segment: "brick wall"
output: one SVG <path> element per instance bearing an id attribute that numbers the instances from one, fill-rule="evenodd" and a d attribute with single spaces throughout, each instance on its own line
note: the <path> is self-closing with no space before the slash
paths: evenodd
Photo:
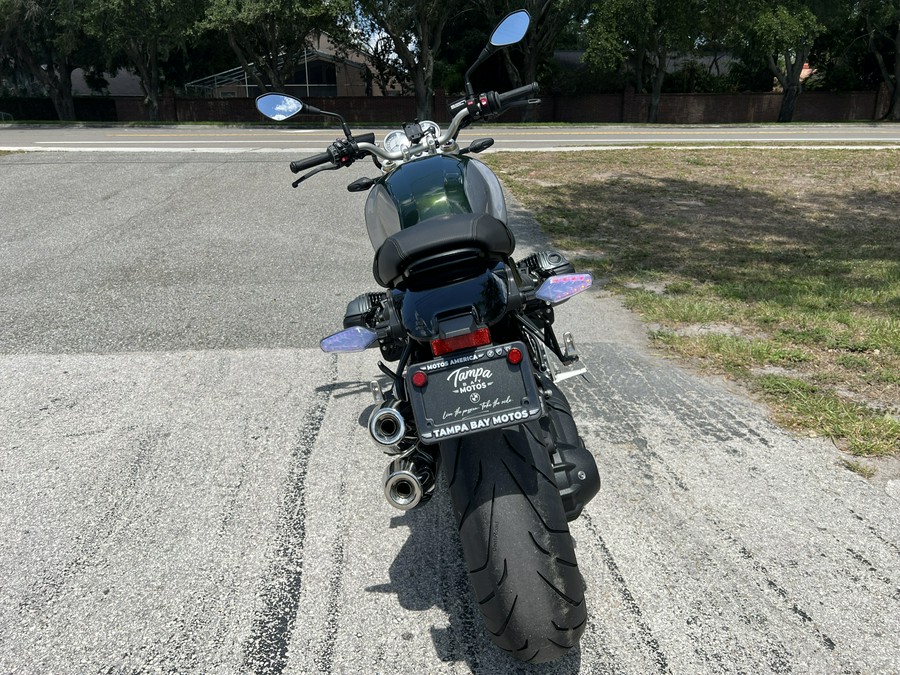
<path id="1" fill-rule="evenodd" d="M 661 97 L 658 122 L 676 124 L 731 124 L 773 122 L 777 120 L 781 97 L 778 93 L 742 93 L 736 94 L 666 94 Z M 540 122 L 598 123 L 642 123 L 647 121 L 650 102 L 650 95 L 625 93 L 574 97 L 542 95 L 542 104 L 534 112 L 534 119 Z M 797 101 L 794 122 L 814 122 L 872 121 L 878 119 L 886 112 L 888 101 L 886 89 L 878 91 L 846 92 L 804 92 Z M 255 109 L 253 99 L 185 99 L 167 95 L 160 99 L 160 120 L 171 122 L 221 122 L 256 123 L 266 121 Z M 352 97 L 330 98 L 312 97 L 308 103 L 321 109 L 339 112 L 353 125 L 407 122 L 415 117 L 415 103 L 413 97 Z M 142 97 L 80 97 L 75 99 L 77 117 L 83 121 L 147 121 Z M 50 99 L 0 98 L 0 111 L 12 114 L 15 119 L 42 120 L 57 119 Z M 434 119 L 441 124 L 450 120 L 447 108 L 448 98 L 439 92 L 434 101 Z M 512 122 L 520 120 L 520 113 L 513 111 L 500 120 Z M 320 117 L 301 118 L 305 123 L 316 123 Z"/>

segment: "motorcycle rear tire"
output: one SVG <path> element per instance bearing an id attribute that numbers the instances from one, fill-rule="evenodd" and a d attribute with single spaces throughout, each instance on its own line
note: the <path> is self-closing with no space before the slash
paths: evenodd
<path id="1" fill-rule="evenodd" d="M 587 615 L 583 580 L 578 568 L 572 539 L 550 461 L 550 452 L 538 423 L 486 432 L 442 444 L 442 466 L 448 483 L 473 593 L 493 642 L 519 660 L 538 664 L 560 657 L 577 644 L 585 627 Z"/>

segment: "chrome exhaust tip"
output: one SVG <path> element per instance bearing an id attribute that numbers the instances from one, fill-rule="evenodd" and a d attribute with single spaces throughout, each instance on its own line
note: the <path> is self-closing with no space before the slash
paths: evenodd
<path id="1" fill-rule="evenodd" d="M 384 481 L 384 491 L 386 499 L 390 505 L 400 510 L 405 511 L 413 508 L 421 502 L 425 493 L 424 486 L 414 471 L 415 467 L 411 462 L 403 460 L 396 460 L 389 464 L 385 472 Z"/>
<path id="2" fill-rule="evenodd" d="M 371 436 L 378 443 L 385 446 L 397 446 L 406 434 L 406 423 L 402 414 L 392 407 L 386 406 L 375 410 L 370 417 L 368 427 Z"/>

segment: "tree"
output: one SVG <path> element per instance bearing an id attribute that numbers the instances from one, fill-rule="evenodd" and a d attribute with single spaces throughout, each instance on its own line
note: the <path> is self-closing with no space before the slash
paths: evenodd
<path id="1" fill-rule="evenodd" d="M 783 93 L 778 122 L 791 122 L 796 104 L 802 89 L 801 74 L 806 64 L 816 38 L 826 29 L 808 4 L 796 1 L 790 6 L 780 4 L 772 6 L 768 3 L 760 3 L 759 8 L 752 12 L 743 27 L 749 50 L 763 57 L 768 67 L 781 86 Z"/>
<path id="2" fill-rule="evenodd" d="M 865 19 L 867 43 L 878 64 L 879 69 L 890 96 L 889 106 L 886 117 L 893 120 L 900 120 L 900 0 L 861 0 L 857 5 L 856 9 Z"/>
<path id="3" fill-rule="evenodd" d="M 347 13 L 350 4 L 339 0 L 210 0 L 203 23 L 204 27 L 222 31 L 248 77 L 263 91 L 271 89 L 283 90 L 288 81 L 301 66 L 301 58 L 312 43 L 311 38 L 314 34 L 323 32 L 338 33 L 341 17 Z"/>
<path id="4" fill-rule="evenodd" d="M 0 0 L 0 59 L 7 64 L 7 68 L 15 70 L 20 80 L 23 73 L 27 72 L 51 98 L 60 120 L 75 120 L 71 75 L 77 66 L 76 54 L 87 40 L 80 26 L 79 15 L 81 8 L 77 0 Z"/>
<path id="5" fill-rule="evenodd" d="M 411 82 L 403 64 L 394 51 L 392 40 L 385 35 L 375 36 L 373 41 L 369 46 L 369 62 L 366 66 L 367 77 L 377 83 L 382 92 L 386 92 L 394 86 L 399 86 L 401 95 L 407 95 Z M 367 96 L 369 91 L 371 87 L 367 86 Z"/>
<path id="6" fill-rule="evenodd" d="M 669 56 L 674 53 L 690 51 L 698 39 L 699 0 L 683 0 L 677 3 L 666 0 L 603 0 L 594 5 L 588 21 L 587 30 L 588 45 L 585 56 L 587 64 L 596 70 L 626 68 L 637 91 L 644 92 L 650 90 L 652 98 L 647 121 L 656 122 L 662 88 Z"/>
<path id="7" fill-rule="evenodd" d="M 433 84 L 435 58 L 441 47 L 444 29 L 447 23 L 457 13 L 462 0 L 413 0 L 404 4 L 389 0 L 356 0 L 356 15 L 361 36 L 372 36 L 381 33 L 390 39 L 394 50 L 412 83 L 416 101 L 418 119 L 429 119 L 432 115 L 434 89 Z"/>
<path id="8" fill-rule="evenodd" d="M 124 54 L 130 66 L 138 75 L 145 98 L 145 104 L 149 119 L 155 121 L 158 117 L 161 88 L 161 64 L 174 49 L 183 48 L 193 26 L 199 18 L 202 7 L 202 0 L 92 0 L 85 14 L 87 21 L 87 30 L 105 45 L 109 62 L 114 62 Z"/>

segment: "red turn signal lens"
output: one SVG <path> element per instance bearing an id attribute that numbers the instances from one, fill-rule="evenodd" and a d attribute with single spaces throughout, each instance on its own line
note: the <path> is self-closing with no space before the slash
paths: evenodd
<path id="1" fill-rule="evenodd" d="M 412 381 L 413 385 L 420 388 L 425 386 L 428 379 L 426 373 L 422 371 L 416 371 L 412 376 Z"/>
<path id="2" fill-rule="evenodd" d="M 431 345 L 434 356 L 439 356 L 463 349 L 476 347 L 490 344 L 491 340 L 489 328 L 482 328 L 467 334 L 445 339 L 432 340 Z"/>
<path id="3" fill-rule="evenodd" d="M 522 352 L 518 348 L 513 348 L 508 352 L 507 357 L 508 362 L 514 365 L 517 365 L 521 363 L 523 358 Z"/>

